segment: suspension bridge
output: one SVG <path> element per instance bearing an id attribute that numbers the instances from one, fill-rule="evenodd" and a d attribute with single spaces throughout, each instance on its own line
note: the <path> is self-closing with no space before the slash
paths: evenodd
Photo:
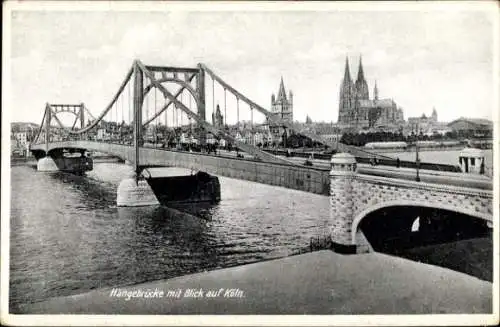
<path id="1" fill-rule="evenodd" d="M 361 248 L 367 243 L 358 227 L 365 216 L 391 208 L 403 208 L 409 219 L 397 219 L 398 229 L 406 229 L 415 217 L 414 208 L 420 208 L 419 216 L 434 217 L 434 210 L 459 213 L 492 223 L 492 180 L 476 174 L 465 174 L 454 171 L 422 170 L 418 181 L 414 180 L 414 169 L 385 166 L 371 167 L 362 163 L 374 158 L 387 162 L 395 159 L 354 147 L 328 141 L 320 136 L 304 131 L 253 101 L 221 78 L 204 64 L 199 64 L 194 68 L 145 65 L 137 59 L 126 73 L 121 84 L 109 103 L 99 115 L 94 117 L 84 104 L 46 104 L 40 128 L 30 149 L 38 161 L 38 171 L 62 170 L 80 172 L 92 170 L 93 160 L 87 155 L 89 151 L 108 153 L 121 158 L 133 166 L 134 175 L 122 180 L 117 191 L 117 206 L 136 206 L 163 203 L 172 200 L 203 201 L 218 201 L 220 197 L 220 186 L 216 176 L 225 176 L 331 196 L 331 230 L 327 232 L 335 244 L 348 251 Z M 250 132 L 256 133 L 257 125 L 279 126 L 293 133 L 301 134 L 333 151 L 331 170 L 306 166 L 263 150 L 252 142 L 244 142 L 234 136 L 234 131 L 240 131 L 243 118 L 249 118 Z M 147 169 L 151 167 L 182 167 L 203 173 L 179 178 L 153 178 Z M 215 113 L 219 103 L 223 103 L 223 120 L 208 122 L 208 112 Z M 65 126 L 58 116 L 66 112 L 75 116 L 71 126 Z M 226 143 L 226 147 L 237 151 L 216 150 L 213 141 Z M 189 138 L 187 146 L 179 141 L 182 136 Z M 227 124 L 229 115 L 234 124 Z"/>

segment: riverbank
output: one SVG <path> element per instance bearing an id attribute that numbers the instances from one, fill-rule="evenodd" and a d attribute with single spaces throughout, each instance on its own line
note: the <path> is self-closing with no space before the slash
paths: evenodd
<path id="1" fill-rule="evenodd" d="M 348 256 L 341 255 L 325 250 L 290 257 L 195 274 L 169 279 L 116 288 L 105 288 L 77 295 L 55 298 L 45 301 L 22 306 L 19 313 L 42 314 L 417 314 L 458 313 L 492 313 L 492 284 L 467 275 L 446 269 L 378 253 Z M 150 298 L 138 297 L 139 291 L 151 295 L 157 292 L 157 297 Z"/>
<path id="2" fill-rule="evenodd" d="M 37 160 L 33 157 L 23 157 L 17 158 L 11 157 L 10 164 L 12 166 L 16 166 L 32 164 L 36 164 Z"/>

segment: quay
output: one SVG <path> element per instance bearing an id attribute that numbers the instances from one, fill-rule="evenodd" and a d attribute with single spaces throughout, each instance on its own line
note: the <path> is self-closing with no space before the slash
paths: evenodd
<path id="1" fill-rule="evenodd" d="M 54 298 L 41 302 L 24 305 L 19 313 L 38 314 L 253 314 L 437 314 L 492 313 L 492 284 L 467 275 L 446 269 L 378 253 L 361 254 L 356 256 L 342 255 L 329 250 L 322 250 L 278 259 L 134 285 L 104 288 L 77 295 Z M 141 292 L 152 297 L 137 297 Z M 123 292 L 137 296 L 126 298 Z"/>

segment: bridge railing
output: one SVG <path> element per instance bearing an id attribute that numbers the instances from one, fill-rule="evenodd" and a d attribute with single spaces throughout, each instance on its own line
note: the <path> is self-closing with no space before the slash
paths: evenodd
<path id="1" fill-rule="evenodd" d="M 462 172 L 459 166 L 456 166 L 447 164 L 443 164 L 424 162 L 420 162 L 419 169 L 428 170 L 440 171 L 447 172 Z M 357 163 L 370 164 L 374 165 L 385 166 L 398 167 L 398 163 L 397 159 L 377 159 L 365 157 L 356 157 Z M 265 151 L 269 152 L 275 155 L 284 156 L 288 155 L 292 157 L 311 158 L 311 153 L 305 152 L 288 151 L 280 149 L 266 149 Z M 410 168 L 417 169 L 417 164 L 413 161 L 409 161 L 399 160 L 399 167 L 404 168 Z M 318 153 L 313 154 L 313 159 L 327 160 L 331 160 L 332 154 Z"/>
<path id="2" fill-rule="evenodd" d="M 418 166 L 419 169 L 428 170 L 440 171 L 447 172 L 462 172 L 459 166 L 450 165 L 446 164 L 441 164 L 425 162 L 420 162 Z M 385 159 L 381 159 L 373 160 L 372 158 L 356 157 L 357 163 L 362 163 L 376 165 L 387 166 L 398 167 L 398 163 L 397 159 L 391 159 L 393 160 Z M 417 169 L 417 163 L 413 161 L 407 161 L 399 160 L 399 167 L 404 168 L 410 168 Z"/>

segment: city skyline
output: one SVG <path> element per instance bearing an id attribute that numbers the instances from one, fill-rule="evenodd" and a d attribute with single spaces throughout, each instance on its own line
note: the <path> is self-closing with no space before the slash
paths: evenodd
<path id="1" fill-rule="evenodd" d="M 351 73 L 356 72 L 359 58 L 362 54 L 365 76 L 371 92 L 376 79 L 380 98 L 391 97 L 403 108 L 405 118 L 431 114 L 435 107 L 442 121 L 451 121 L 462 116 L 493 119 L 494 93 L 493 64 L 493 16 L 480 5 L 476 10 L 420 11 L 367 11 L 370 7 L 361 7 L 366 11 L 287 11 L 275 9 L 267 11 L 186 11 L 189 7 L 179 6 L 168 12 L 36 11 L 14 11 L 11 19 L 11 100 L 16 103 L 11 109 L 11 120 L 40 123 L 45 102 L 74 103 L 84 102 L 95 116 L 102 111 L 118 88 L 125 73 L 136 58 L 147 64 L 194 67 L 199 61 L 206 64 L 225 80 L 244 94 L 267 109 L 271 110 L 271 94 L 277 92 L 282 75 L 287 93 L 291 88 L 294 94 L 294 120 L 305 121 L 307 115 L 314 121 L 337 122 L 340 84 L 344 73 L 345 58 L 349 56 Z M 228 123 L 235 123 L 236 112 L 230 109 L 227 113 Z M 239 116 L 247 121 L 251 116 L 248 109 Z M 207 119 L 211 113 L 211 100 L 207 99 Z M 228 99 L 228 108 L 234 108 L 234 99 Z M 216 90 L 221 104 L 221 90 Z"/>

